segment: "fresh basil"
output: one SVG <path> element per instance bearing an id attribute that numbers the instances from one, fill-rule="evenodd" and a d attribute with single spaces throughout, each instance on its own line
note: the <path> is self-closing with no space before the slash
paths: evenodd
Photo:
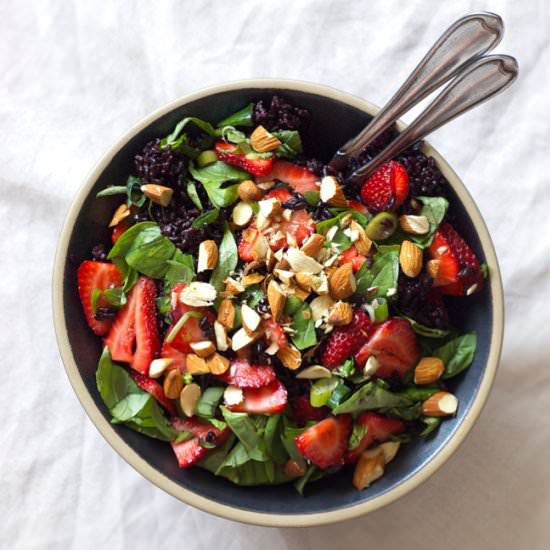
<path id="1" fill-rule="evenodd" d="M 318 205 L 320 201 L 320 192 L 314 191 L 308 191 L 304 192 L 304 197 L 307 203 L 310 207 L 314 207 Z"/>
<path id="2" fill-rule="evenodd" d="M 208 387 L 202 394 L 197 405 L 196 414 L 201 417 L 206 419 L 210 419 L 215 417 L 217 409 L 224 392 L 224 387 Z"/>
<path id="3" fill-rule="evenodd" d="M 419 435 L 423 437 L 428 435 L 438 428 L 441 423 L 441 417 L 422 417 L 421 420 L 424 423 L 425 427 L 420 433 Z"/>
<path id="4" fill-rule="evenodd" d="M 451 340 L 440 347 L 434 350 L 433 354 L 441 359 L 445 366 L 445 370 L 442 376 L 443 379 L 451 378 L 459 374 L 470 366 L 474 358 L 477 345 L 477 337 L 474 331 Z"/>
<path id="5" fill-rule="evenodd" d="M 210 283 L 220 292 L 224 287 L 224 281 L 236 268 L 238 261 L 238 257 L 237 246 L 232 232 L 226 222 L 224 226 L 224 234 L 219 247 L 219 255 L 217 264 L 210 278 Z"/>
<path id="6" fill-rule="evenodd" d="M 326 472 L 313 465 L 311 465 L 303 476 L 299 478 L 295 481 L 294 486 L 299 494 L 303 497 L 304 489 L 307 483 L 320 479 L 326 475 Z"/>
<path id="7" fill-rule="evenodd" d="M 416 403 L 410 406 L 402 407 L 393 407 L 385 409 L 380 410 L 383 414 L 394 418 L 398 418 L 407 421 L 412 421 L 418 418 L 421 414 L 421 403 Z"/>
<path id="8" fill-rule="evenodd" d="M 332 410 L 334 414 L 340 414 L 387 408 L 407 406 L 411 404 L 411 400 L 405 396 L 390 392 L 374 382 L 371 382 L 366 384 L 354 393 L 345 401 Z"/>
<path id="9" fill-rule="evenodd" d="M 289 295 L 286 301 L 284 311 L 284 315 L 292 317 L 303 307 L 304 302 L 297 297 L 293 295 Z"/>
<path id="10" fill-rule="evenodd" d="M 134 393 L 130 393 L 118 402 L 110 411 L 115 422 L 124 422 L 131 419 L 139 414 L 148 402 L 151 397 L 148 393 L 141 391 Z"/>
<path id="11" fill-rule="evenodd" d="M 140 188 L 142 183 L 140 179 L 134 176 L 129 176 L 125 186 L 110 186 L 97 193 L 96 197 L 100 197 L 111 196 L 121 194 L 125 194 L 127 197 L 127 201 L 128 205 L 133 204 L 139 207 L 143 206 L 146 200 L 146 196 L 142 193 Z"/>
<path id="12" fill-rule="evenodd" d="M 207 193 L 210 200 L 214 207 L 219 208 L 227 207 L 234 203 L 238 197 L 237 190 L 238 184 L 231 185 L 227 187 L 221 187 L 225 182 L 240 182 L 251 177 L 246 171 L 245 171 L 220 161 L 215 162 L 202 168 L 197 168 L 190 162 L 189 169 L 194 179 L 200 182 Z"/>
<path id="13" fill-rule="evenodd" d="M 128 265 L 137 271 L 151 278 L 163 278 L 169 267 L 167 262 L 174 256 L 176 249 L 175 245 L 166 237 L 160 236 L 150 242 L 139 245 L 134 245 L 130 251 L 126 254 L 125 259 Z"/>
<path id="14" fill-rule="evenodd" d="M 192 223 L 192 229 L 199 229 L 205 225 L 209 224 L 218 219 L 219 215 L 219 209 L 214 209 L 201 213 Z"/>
<path id="15" fill-rule="evenodd" d="M 353 358 L 349 358 L 341 365 L 333 370 L 333 374 L 340 377 L 345 378 L 350 378 L 356 374 L 355 362 Z"/>
<path id="16" fill-rule="evenodd" d="M 92 292 L 91 299 L 91 301 L 92 315 L 96 316 L 95 315 L 97 310 L 98 302 L 102 295 L 102 291 L 98 288 L 94 288 Z"/>
<path id="17" fill-rule="evenodd" d="M 347 397 L 351 392 L 351 390 L 344 382 L 340 381 L 333 390 L 327 402 L 327 406 L 332 409 L 334 409 L 340 405 Z"/>
<path id="18" fill-rule="evenodd" d="M 293 316 L 292 327 L 295 332 L 292 335 L 292 342 L 300 351 L 317 344 L 317 338 L 315 328 L 315 323 L 312 317 L 311 309 L 308 304 L 304 304 Z"/>
<path id="19" fill-rule="evenodd" d="M 281 438 L 283 431 L 283 417 L 280 413 L 269 416 L 265 425 L 264 438 L 267 451 L 273 461 L 277 464 L 285 464 L 288 458 L 288 454 L 281 440 Z"/>
<path id="20" fill-rule="evenodd" d="M 281 441 L 286 451 L 291 459 L 294 460 L 305 469 L 306 464 L 304 458 L 298 450 L 295 443 L 295 438 L 303 432 L 305 428 L 298 428 L 289 424 L 289 420 L 285 417 L 283 420 L 283 430 L 281 436 Z"/>
<path id="21" fill-rule="evenodd" d="M 293 159 L 298 155 L 302 153 L 303 150 L 301 138 L 299 132 L 294 130 L 283 130 L 271 132 L 281 143 L 275 151 L 277 157 Z"/>
<path id="22" fill-rule="evenodd" d="M 126 304 L 127 300 L 125 292 L 123 287 L 107 288 L 102 292 L 103 296 L 109 305 L 117 308 L 121 308 Z"/>
<path id="23" fill-rule="evenodd" d="M 174 443 L 179 443 L 192 439 L 196 437 L 196 435 L 191 432 L 185 431 L 180 431 L 173 442 Z"/>
<path id="24" fill-rule="evenodd" d="M 122 258 L 134 248 L 144 245 L 157 239 L 161 234 L 160 227 L 154 222 L 141 222 L 134 225 L 121 234 L 112 248 L 108 255 L 108 259 Z"/>
<path id="25" fill-rule="evenodd" d="M 351 214 L 359 224 L 363 226 L 368 223 L 368 217 L 361 213 L 353 209 L 331 209 L 335 216 L 326 220 L 324 220 L 316 224 L 316 231 L 317 233 L 325 235 L 330 228 L 338 224 L 342 218 L 349 214 Z"/>
<path id="26" fill-rule="evenodd" d="M 256 425 L 247 413 L 240 413 L 232 412 L 224 407 L 220 407 L 224 419 L 232 431 L 243 445 L 247 452 L 250 459 L 260 461 L 265 461 L 269 459 L 269 455 L 267 452 L 266 445 Z"/>
<path id="27" fill-rule="evenodd" d="M 198 209 L 202 211 L 203 210 L 203 206 L 195 185 L 193 181 L 189 181 L 188 183 L 187 181 L 186 191 L 188 196 L 193 203 Z"/>
<path id="28" fill-rule="evenodd" d="M 193 256 L 189 254 L 185 254 L 178 249 L 176 249 L 172 258 L 167 261 L 168 267 L 165 274 L 165 280 L 166 286 L 170 289 L 175 283 L 182 282 L 189 284 L 195 279 L 196 275 Z"/>
<path id="29" fill-rule="evenodd" d="M 412 318 L 407 316 L 401 316 L 409 321 L 414 331 L 418 334 L 425 337 L 430 338 L 443 338 L 449 335 L 451 332 L 450 330 L 440 329 L 435 328 L 426 326 L 419 323 Z"/>
<path id="30" fill-rule="evenodd" d="M 247 141 L 246 135 L 242 132 L 236 129 L 232 126 L 228 125 L 221 128 L 221 136 L 224 140 L 238 145 L 243 144 Z M 245 148 L 248 149 L 248 147 Z"/>
<path id="31" fill-rule="evenodd" d="M 254 103 L 250 103 L 242 109 L 230 115 L 217 124 L 219 129 L 226 126 L 243 127 L 252 127 L 254 124 L 253 119 L 253 115 Z"/>
<path id="32" fill-rule="evenodd" d="M 109 186 L 96 194 L 96 198 L 115 195 L 122 194 L 126 194 L 127 190 L 127 186 Z"/>
<path id="33" fill-rule="evenodd" d="M 353 428 L 348 444 L 348 449 L 353 450 L 357 448 L 361 442 L 368 432 L 368 427 L 366 424 L 362 424 L 355 422 Z"/>
<path id="34" fill-rule="evenodd" d="M 434 394 L 441 390 L 436 386 L 425 386 L 421 387 L 415 386 L 411 386 L 399 393 L 405 397 L 415 402 L 422 402 L 430 398 Z"/>
<path id="35" fill-rule="evenodd" d="M 236 437 L 231 433 L 227 440 L 221 445 L 207 454 L 197 465 L 215 474 L 227 456 L 234 444 Z"/>
<path id="36" fill-rule="evenodd" d="M 181 143 L 181 139 L 178 143 L 180 135 L 185 127 L 190 123 L 192 123 L 204 132 L 210 136 L 215 137 L 219 135 L 215 128 L 208 122 L 196 117 L 186 117 L 179 122 L 175 127 L 172 133 L 161 140 L 161 148 L 177 148 L 176 145 Z"/>
<path id="37" fill-rule="evenodd" d="M 249 306 L 253 309 L 255 309 L 259 302 L 265 298 L 265 294 L 259 285 L 255 284 L 247 287 L 246 292 L 246 301 Z"/>
<path id="38" fill-rule="evenodd" d="M 445 216 L 449 205 L 447 199 L 440 197 L 419 196 L 415 198 L 422 202 L 422 208 L 419 215 L 424 216 L 428 219 L 430 225 L 430 229 L 428 233 L 424 235 L 411 236 L 407 236 L 421 248 L 425 248 L 431 245 L 435 232 Z"/>
<path id="39" fill-rule="evenodd" d="M 357 285 L 356 294 L 360 296 L 365 294 L 369 288 L 376 287 L 376 297 L 388 297 L 388 291 L 396 289 L 399 273 L 399 253 L 400 247 L 397 245 L 384 245 L 379 247 L 375 255 L 371 267 L 368 267 L 368 263 L 364 262 L 356 275 L 356 279 Z"/>

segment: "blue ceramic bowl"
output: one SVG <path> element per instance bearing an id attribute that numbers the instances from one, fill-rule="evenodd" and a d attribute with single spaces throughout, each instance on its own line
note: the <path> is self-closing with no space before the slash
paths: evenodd
<path id="1" fill-rule="evenodd" d="M 425 153 L 433 155 L 452 188 L 452 209 L 461 232 L 477 254 L 489 266 L 491 277 L 483 292 L 469 298 L 465 308 L 462 301 L 451 313 L 454 322 L 463 330 L 475 330 L 478 335 L 478 350 L 473 364 L 465 373 L 453 380 L 451 389 L 459 397 L 460 405 L 457 417 L 443 423 L 434 437 L 416 441 L 404 447 L 383 477 L 367 490 L 359 492 L 352 486 L 350 469 L 310 485 L 305 498 L 298 496 L 291 484 L 272 487 L 239 487 L 198 468 L 179 470 L 169 445 L 147 438 L 120 425 L 111 425 L 109 414 L 96 389 L 94 376 L 101 343 L 87 327 L 78 297 L 75 265 L 69 258 L 83 258 L 94 243 L 108 238 L 106 228 L 115 205 L 95 200 L 96 193 L 108 185 L 126 179 L 134 156 L 150 139 L 168 134 L 180 119 L 192 115 L 216 121 L 237 110 L 250 101 L 280 93 L 292 102 L 308 108 L 313 117 L 311 130 L 305 138 L 307 154 L 326 160 L 342 144 L 361 130 L 377 110 L 375 106 L 354 96 L 320 85 L 295 81 L 261 80 L 237 82 L 215 86 L 179 99 L 155 112 L 129 131 L 107 151 L 76 195 L 65 222 L 57 250 L 53 287 L 55 324 L 60 352 L 71 383 L 89 417 L 110 444 L 125 460 L 150 481 L 182 501 L 214 514 L 234 520 L 269 526 L 307 526 L 329 523 L 352 518 L 385 506 L 410 491 L 434 473 L 455 451 L 473 426 L 487 398 L 499 361 L 503 331 L 503 304 L 501 280 L 494 249 L 486 227 L 477 208 L 462 182 L 438 153 L 426 144 Z"/>

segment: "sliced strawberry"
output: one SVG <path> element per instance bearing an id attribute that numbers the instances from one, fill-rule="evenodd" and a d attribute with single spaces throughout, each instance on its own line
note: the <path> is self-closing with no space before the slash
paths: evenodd
<path id="1" fill-rule="evenodd" d="M 271 171 L 266 175 L 255 180 L 259 183 L 277 180 L 285 183 L 301 194 L 308 192 L 319 192 L 319 186 L 317 185 L 319 181 L 319 177 L 312 172 L 303 167 L 284 160 L 274 160 Z"/>
<path id="2" fill-rule="evenodd" d="M 161 385 L 155 380 L 145 375 L 133 371 L 130 375 L 134 381 L 139 387 L 153 396 L 167 411 L 172 416 L 177 416 L 177 410 L 173 402 L 167 398 Z"/>
<path id="3" fill-rule="evenodd" d="M 131 224 L 129 220 L 128 219 L 124 219 L 115 226 L 113 227 L 111 237 L 112 243 L 114 244 L 123 233 L 129 228 Z"/>
<path id="4" fill-rule="evenodd" d="M 136 331 L 135 324 L 136 318 L 135 314 L 137 299 L 137 284 L 130 292 L 128 296 L 126 305 L 117 313 L 112 326 L 105 340 L 105 344 L 109 349 L 113 360 L 130 363 L 133 358 Z"/>
<path id="5" fill-rule="evenodd" d="M 94 332 L 96 334 L 100 336 L 106 335 L 112 324 L 112 320 L 95 320 L 92 305 L 92 297 L 95 289 L 102 291 L 111 288 L 120 287 L 122 284 L 122 277 L 116 266 L 111 263 L 87 260 L 79 265 L 77 276 L 79 293 L 87 323 Z M 100 297 L 97 303 L 98 307 L 108 305 L 104 298 Z"/>
<path id="6" fill-rule="evenodd" d="M 378 359 L 380 366 L 376 372 L 377 377 L 386 378 L 396 374 L 402 377 L 415 365 L 420 353 L 416 335 L 408 320 L 399 318 L 390 318 L 377 326 L 368 341 L 358 352 L 355 356 L 356 363 L 362 367 L 366 362 L 369 356 L 373 355 Z"/>
<path id="7" fill-rule="evenodd" d="M 267 339 L 269 343 L 276 343 L 280 350 L 288 345 L 288 340 L 285 333 L 282 328 L 277 322 L 271 318 L 263 321 L 263 326 L 265 333 Z"/>
<path id="8" fill-rule="evenodd" d="M 217 142 L 215 146 L 215 151 L 218 159 L 230 164 L 241 168 L 255 176 L 264 176 L 271 171 L 273 163 L 273 158 L 261 159 L 263 158 L 254 158 L 254 154 L 246 155 L 241 152 L 236 144 L 222 142 Z"/>
<path id="9" fill-rule="evenodd" d="M 168 366 L 168 370 L 175 369 L 182 373 L 186 372 L 186 360 L 187 354 L 180 351 L 171 346 L 168 342 L 164 341 L 162 345 L 160 356 L 163 358 L 167 358 L 172 360 L 172 363 Z"/>
<path id="10" fill-rule="evenodd" d="M 358 201 L 354 200 L 349 200 L 348 203 L 349 208 L 361 213 L 367 216 L 369 215 L 369 211 L 368 210 L 363 204 Z"/>
<path id="11" fill-rule="evenodd" d="M 172 447 L 177 458 L 178 462 L 180 468 L 187 468 L 197 463 L 205 457 L 208 453 L 209 449 L 201 445 L 199 439 L 218 446 L 226 440 L 230 433 L 229 427 L 221 431 L 212 425 L 201 421 L 194 417 L 185 419 L 177 418 L 172 418 L 172 424 L 175 429 L 181 432 L 184 431 L 191 433 L 198 437 L 191 438 L 178 443 L 171 442 Z"/>
<path id="12" fill-rule="evenodd" d="M 371 213 L 389 210 L 397 210 L 408 196 L 409 188 L 409 179 L 405 167 L 396 161 L 389 161 L 376 170 L 363 184 L 360 191 L 361 199 Z"/>
<path id="13" fill-rule="evenodd" d="M 346 263 L 351 263 L 353 271 L 356 272 L 358 271 L 366 260 L 365 256 L 359 254 L 354 244 L 347 249 L 340 254 L 339 259 L 339 265 L 343 265 Z"/>
<path id="14" fill-rule="evenodd" d="M 272 367 L 268 365 L 251 365 L 246 359 L 233 359 L 231 363 L 229 370 L 217 377 L 229 385 L 236 386 L 245 389 L 257 389 L 268 385 L 276 380 L 276 374 Z"/>
<path id="15" fill-rule="evenodd" d="M 335 417 L 331 416 L 308 428 L 294 439 L 295 443 L 298 450 L 307 460 L 321 468 L 325 468 L 342 464 L 347 446 L 352 427 L 352 420 L 350 415 L 341 415 Z"/>
<path id="16" fill-rule="evenodd" d="M 391 435 L 402 433 L 405 429 L 405 425 L 403 421 L 396 419 L 386 417 L 374 412 L 370 411 L 362 414 L 355 421 L 357 425 L 367 427 L 368 430 L 361 440 L 358 446 L 353 449 L 346 452 L 345 459 L 345 463 L 355 463 L 359 458 L 363 451 L 371 445 L 375 440 L 381 443 L 388 440 Z"/>
<path id="17" fill-rule="evenodd" d="M 464 295 L 468 293 L 479 292 L 483 286 L 483 277 L 481 273 L 479 261 L 473 252 L 463 239 L 449 223 L 444 223 L 438 229 L 429 250 L 431 258 L 439 262 L 436 276 L 434 280 L 434 287 L 440 287 L 441 294 L 458 295 Z"/>
<path id="18" fill-rule="evenodd" d="M 354 312 L 352 322 L 348 325 L 336 328 L 329 336 L 321 361 L 324 366 L 328 368 L 335 368 L 342 364 L 345 360 L 358 352 L 361 347 L 367 340 L 372 323 L 367 313 L 362 308 L 357 308 Z"/>
<path id="19" fill-rule="evenodd" d="M 271 384 L 258 389 L 247 389 L 243 390 L 243 401 L 237 405 L 228 405 L 227 408 L 235 412 L 246 412 L 252 414 L 274 414 L 283 411 L 287 404 L 288 397 L 286 387 L 276 378 Z"/>
<path id="20" fill-rule="evenodd" d="M 311 421 L 318 421 L 322 420 L 328 416 L 330 412 L 329 408 L 325 406 L 321 407 L 313 407 L 310 402 L 309 395 L 302 395 L 292 400 L 291 404 L 292 416 L 298 425 L 302 426 Z"/>

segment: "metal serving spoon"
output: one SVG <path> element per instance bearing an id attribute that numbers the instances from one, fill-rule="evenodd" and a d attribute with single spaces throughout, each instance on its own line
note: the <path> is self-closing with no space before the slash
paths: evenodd
<path id="1" fill-rule="evenodd" d="M 403 114 L 436 89 L 449 80 L 469 64 L 491 50 L 501 41 L 504 30 L 502 19 L 498 15 L 488 12 L 472 13 L 459 19 L 442 34 L 397 92 L 372 120 L 364 130 L 338 150 L 329 164 L 330 168 L 337 171 L 343 167 L 349 159 L 358 156 L 367 144 L 373 140 Z"/>

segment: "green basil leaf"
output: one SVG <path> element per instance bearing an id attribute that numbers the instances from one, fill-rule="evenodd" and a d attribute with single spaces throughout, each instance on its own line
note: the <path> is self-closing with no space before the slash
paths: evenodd
<path id="1" fill-rule="evenodd" d="M 199 466 L 215 474 L 227 456 L 234 444 L 236 438 L 232 433 L 228 438 L 223 444 L 207 454 L 203 460 L 198 463 L 198 467 Z"/>
<path id="2" fill-rule="evenodd" d="M 189 169 L 193 177 L 202 184 L 205 189 L 212 204 L 217 208 L 224 208 L 229 206 L 237 200 L 238 196 L 237 192 L 238 184 L 231 185 L 227 187 L 222 187 L 222 184 L 232 181 L 240 182 L 251 177 L 248 173 L 233 166 L 227 164 L 221 161 L 218 161 L 202 168 L 196 168 L 191 162 Z"/>
<path id="3" fill-rule="evenodd" d="M 300 351 L 316 344 L 317 340 L 315 328 L 315 323 L 312 318 L 311 308 L 306 304 L 305 304 L 293 315 L 292 327 L 295 332 L 291 337 L 294 344 Z"/>
<path id="4" fill-rule="evenodd" d="M 291 459 L 294 460 L 305 469 L 306 465 L 304 458 L 298 450 L 295 443 L 295 438 L 303 432 L 306 428 L 298 428 L 289 424 L 288 418 L 284 417 L 283 420 L 283 431 L 280 438 L 282 443 Z"/>
<path id="5" fill-rule="evenodd" d="M 216 416 L 217 409 L 223 395 L 225 387 L 208 387 L 202 394 L 197 405 L 196 414 L 201 417 L 207 419 L 212 419 Z"/>
<path id="6" fill-rule="evenodd" d="M 162 235 L 159 226 L 153 222 L 141 222 L 132 226 L 120 235 L 120 236 L 112 248 L 108 255 L 108 259 L 123 258 L 133 247 L 137 247 L 152 241 Z"/>
<path id="7" fill-rule="evenodd" d="M 250 103 L 242 109 L 228 116 L 218 123 L 218 129 L 226 126 L 243 127 L 252 127 L 254 124 L 252 116 L 253 116 L 254 103 Z"/>
<path id="8" fill-rule="evenodd" d="M 177 124 L 174 129 L 173 132 L 161 140 L 161 147 L 166 148 L 170 147 L 175 148 L 176 143 L 181 133 L 187 124 L 192 123 L 209 136 L 216 137 L 218 134 L 214 127 L 208 122 L 196 117 L 186 117 Z"/>
<path id="9" fill-rule="evenodd" d="M 136 393 L 139 389 L 124 369 L 112 362 L 109 349 L 105 346 L 100 357 L 96 371 L 96 384 L 101 397 L 106 406 L 110 411 L 120 401 L 130 393 Z"/>
<path id="10" fill-rule="evenodd" d="M 364 295 L 369 288 L 376 287 L 376 297 L 386 297 L 389 290 L 396 290 L 399 273 L 399 252 L 400 248 L 397 244 L 389 246 L 379 246 L 377 253 L 375 254 L 372 266 L 369 268 L 366 261 L 356 274 L 357 287 L 356 292 L 357 295 Z"/>
<path id="11" fill-rule="evenodd" d="M 108 288 L 103 291 L 103 295 L 106 301 L 111 305 L 115 307 L 120 308 L 124 306 L 127 302 L 126 294 L 124 293 L 124 289 L 120 287 L 113 288 Z"/>
<path id="12" fill-rule="evenodd" d="M 355 375 L 356 373 L 355 363 L 353 358 L 349 358 L 341 365 L 334 370 L 333 369 L 333 374 L 339 376 L 343 378 L 349 378 Z"/>
<path id="13" fill-rule="evenodd" d="M 487 263 L 486 262 L 482 262 L 480 266 L 480 271 L 483 277 L 483 279 L 487 280 L 489 277 L 489 267 Z"/>
<path id="14" fill-rule="evenodd" d="M 419 435 L 423 437 L 428 435 L 438 428 L 441 423 L 442 419 L 439 417 L 422 417 L 421 420 L 425 425 L 426 427 L 421 431 Z"/>
<path id="15" fill-rule="evenodd" d="M 168 266 L 165 275 L 165 282 L 168 289 L 176 283 L 180 282 L 191 283 L 195 279 L 196 275 L 193 256 L 189 254 L 185 254 L 178 249 L 176 249 L 172 258 L 166 261 Z"/>
<path id="16" fill-rule="evenodd" d="M 372 382 L 363 386 L 349 397 L 348 399 L 333 409 L 333 414 L 341 414 L 346 413 L 359 412 L 384 408 L 399 407 L 411 405 L 411 400 L 406 396 L 391 392 Z"/>
<path id="17" fill-rule="evenodd" d="M 221 128 L 221 137 L 226 141 L 239 145 L 246 143 L 247 141 L 246 135 L 242 132 L 235 129 L 233 126 L 228 125 Z M 245 149 L 249 149 L 246 146 Z M 248 151 L 242 151 L 245 152 L 250 152 Z"/>
<path id="18" fill-rule="evenodd" d="M 219 213 L 219 209 L 214 209 L 201 213 L 192 223 L 192 229 L 199 229 L 205 225 L 209 224 L 218 219 Z"/>
<path id="19" fill-rule="evenodd" d="M 305 303 L 297 297 L 293 295 L 289 295 L 286 301 L 284 311 L 284 315 L 291 317 L 295 315 L 302 307 Z"/>
<path id="20" fill-rule="evenodd" d="M 327 406 L 332 409 L 336 408 L 339 404 L 343 402 L 346 397 L 351 393 L 351 389 L 346 385 L 341 380 L 333 390 L 327 402 Z"/>
<path id="21" fill-rule="evenodd" d="M 288 458 L 288 454 L 281 440 L 281 436 L 283 431 L 283 417 L 280 413 L 269 416 L 265 428 L 264 435 L 264 439 L 268 453 L 273 461 L 277 464 L 285 464 Z"/>
<path id="22" fill-rule="evenodd" d="M 320 192 L 307 191 L 304 193 L 304 197 L 306 201 L 309 206 L 313 207 L 317 206 L 320 201 Z"/>
<path id="23" fill-rule="evenodd" d="M 224 226 L 224 234 L 219 247 L 219 255 L 217 264 L 210 278 L 210 283 L 219 291 L 223 290 L 225 280 L 236 268 L 238 260 L 237 246 L 232 232 L 226 222 Z"/>
<path id="24" fill-rule="evenodd" d="M 353 427 L 352 433 L 349 440 L 348 445 L 348 449 L 352 450 L 358 447 L 361 442 L 368 432 L 368 426 L 360 424 L 356 422 Z"/>
<path id="25" fill-rule="evenodd" d="M 208 422 L 216 428 L 221 431 L 224 431 L 227 427 L 227 423 L 221 420 L 214 418 L 207 418 Z"/>
<path id="26" fill-rule="evenodd" d="M 92 314 L 94 315 L 96 314 L 98 302 L 101 297 L 103 293 L 99 288 L 95 288 L 93 289 L 91 298 Z"/>
<path id="27" fill-rule="evenodd" d="M 254 310 L 258 304 L 261 300 L 265 298 L 265 294 L 259 285 L 255 284 L 247 287 L 246 292 L 246 301 L 249 306 Z"/>
<path id="28" fill-rule="evenodd" d="M 322 470 L 317 467 L 312 465 L 308 469 L 305 474 L 294 482 L 294 486 L 299 494 L 303 497 L 304 489 L 307 483 L 320 479 L 327 474 Z"/>
<path id="29" fill-rule="evenodd" d="M 152 241 L 137 247 L 133 247 L 126 255 L 125 260 L 129 266 L 149 277 L 154 278 L 164 278 L 169 266 L 167 262 L 174 256 L 176 249 L 175 245 L 166 237 L 160 236 Z"/>
<path id="30" fill-rule="evenodd" d="M 403 395 L 407 398 L 415 402 L 422 402 L 426 400 L 439 391 L 440 391 L 440 388 L 436 386 L 426 386 L 420 387 L 416 386 L 412 386 L 408 388 L 406 388 L 403 392 L 399 392 L 399 394 Z"/>
<path id="31" fill-rule="evenodd" d="M 406 407 L 393 407 L 385 409 L 381 409 L 381 411 L 384 415 L 392 417 L 401 419 L 405 421 L 411 421 L 416 419 L 420 417 L 421 413 L 421 403 L 414 403 L 416 404 Z"/>
<path id="32" fill-rule="evenodd" d="M 400 316 L 409 321 L 414 331 L 418 334 L 425 337 L 432 338 L 443 338 L 447 336 L 451 333 L 451 330 L 438 329 L 436 328 L 426 326 L 419 323 L 410 317 L 406 316 Z"/>
<path id="33" fill-rule="evenodd" d="M 301 154 L 303 150 L 301 138 L 299 132 L 295 130 L 283 130 L 271 132 L 273 135 L 278 138 L 281 144 L 275 151 L 275 156 L 282 158 L 287 158 L 292 159 Z"/>
<path id="34" fill-rule="evenodd" d="M 412 236 L 407 236 L 421 248 L 425 248 L 431 245 L 435 232 L 445 216 L 449 205 L 448 201 L 442 197 L 437 197 L 419 196 L 415 198 L 421 201 L 423 205 L 419 215 L 424 216 L 427 218 L 430 224 L 430 229 L 428 233 L 424 235 Z"/>
<path id="35" fill-rule="evenodd" d="M 235 413 L 222 406 L 220 408 L 225 421 L 233 432 L 244 446 L 250 459 L 260 461 L 265 461 L 269 459 L 264 440 L 258 432 L 256 425 L 247 413 Z"/>
<path id="36" fill-rule="evenodd" d="M 188 196 L 196 207 L 200 210 L 202 211 L 203 210 L 203 206 L 199 196 L 195 185 L 193 181 L 189 181 L 188 183 L 187 181 L 186 191 Z"/>
<path id="37" fill-rule="evenodd" d="M 179 431 L 177 435 L 173 442 L 178 443 L 192 439 L 197 436 L 196 435 L 190 432 L 186 431 Z"/>
<path id="38" fill-rule="evenodd" d="M 122 194 L 126 194 L 127 190 L 127 186 L 109 186 L 96 194 L 96 198 L 115 195 Z"/>
<path id="39" fill-rule="evenodd" d="M 474 359 L 477 343 L 477 338 L 475 332 L 471 332 L 453 339 L 446 343 L 442 346 L 434 350 L 434 356 L 439 357 L 443 362 L 445 366 L 445 370 L 442 376 L 443 379 L 447 379 L 457 375 L 469 367 Z"/>

